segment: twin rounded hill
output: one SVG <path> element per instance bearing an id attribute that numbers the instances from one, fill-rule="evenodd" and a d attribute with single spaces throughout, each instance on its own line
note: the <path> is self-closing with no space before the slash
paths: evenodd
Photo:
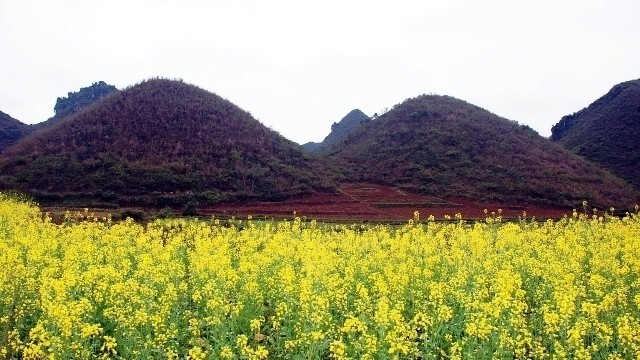
<path id="1" fill-rule="evenodd" d="M 639 198 L 632 186 L 596 164 L 539 135 L 529 128 L 453 97 L 425 95 L 406 100 L 381 116 L 371 119 L 359 110 L 353 111 L 332 127 L 332 132 L 322 143 L 299 146 L 266 127 L 245 111 L 217 95 L 181 81 L 162 79 L 150 79 L 120 91 L 114 91 L 49 126 L 30 132 L 0 153 L 0 189 L 26 192 L 42 203 L 160 207 L 181 205 L 193 200 L 204 205 L 241 202 L 272 201 L 321 193 L 334 193 L 350 183 L 374 183 L 424 195 L 510 204 L 534 204 L 541 206 L 571 208 L 586 200 L 595 206 L 630 206 Z M 21 131 L 16 120 L 11 131 Z"/>

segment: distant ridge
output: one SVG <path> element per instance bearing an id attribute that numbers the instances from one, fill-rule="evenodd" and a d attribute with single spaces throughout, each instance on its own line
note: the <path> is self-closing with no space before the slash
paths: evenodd
<path id="1" fill-rule="evenodd" d="M 179 205 L 191 200 L 206 204 L 249 199 L 273 200 L 310 193 L 316 189 L 331 189 L 332 183 L 322 164 L 296 144 L 284 138 L 255 120 L 250 114 L 217 95 L 181 81 L 162 79 L 151 79 L 108 96 L 91 106 L 86 107 L 62 121 L 37 133 L 6 150 L 0 157 L 0 188 L 18 190 L 30 193 L 41 201 L 58 202 L 129 204 L 152 206 Z"/>
<path id="2" fill-rule="evenodd" d="M 330 134 L 326 136 L 324 140 L 320 143 L 309 143 L 302 145 L 308 150 L 317 153 L 326 153 L 330 152 L 338 145 L 346 139 L 352 131 L 362 124 L 370 120 L 370 118 L 359 109 L 355 109 L 351 111 L 338 122 L 332 124 Z"/>
<path id="3" fill-rule="evenodd" d="M 553 126 L 551 139 L 561 144 L 570 150 L 600 165 L 631 184 L 640 192 L 640 79 L 617 84 L 606 94 L 595 101 L 587 107 L 571 115 L 564 116 L 558 123 Z"/>
<path id="4" fill-rule="evenodd" d="M 10 146 L 14 144 L 28 134 L 30 131 L 29 125 L 23 123 L 13 118 L 9 115 L 1 111 L 0 112 L 0 153 L 5 149 Z"/>
<path id="5" fill-rule="evenodd" d="M 502 118 L 469 103 L 447 96 L 422 95 L 405 101 L 380 117 L 359 127 L 329 155 L 329 159 L 346 168 L 349 181 L 365 181 L 398 186 L 425 194 L 472 199 L 510 204 L 536 204 L 546 206 L 575 207 L 585 200 L 595 205 L 630 206 L 637 200 L 636 194 L 621 180 L 539 135 L 530 128 Z"/>
<path id="6" fill-rule="evenodd" d="M 301 145 L 305 150 L 311 152 L 315 152 L 318 147 L 321 144 L 317 142 L 308 142 Z"/>
<path id="7" fill-rule="evenodd" d="M 33 125 L 32 126 L 34 130 L 41 129 L 52 125 L 64 118 L 71 115 L 92 104 L 98 101 L 104 97 L 119 90 L 114 86 L 108 84 L 103 81 L 98 81 L 87 87 L 84 87 L 75 92 L 69 92 L 66 97 L 58 97 L 54 109 L 55 115 L 47 120 Z"/>
<path id="8" fill-rule="evenodd" d="M 116 86 L 109 85 L 102 81 L 99 81 L 88 87 L 82 88 L 76 92 L 69 92 L 67 97 L 61 98 L 59 97 L 54 108 L 55 115 L 47 120 L 36 124 L 24 124 L 4 113 L 0 112 L 0 152 L 36 131 L 54 125 L 62 119 L 79 111 L 85 107 L 90 105 L 107 95 L 117 90 Z"/>

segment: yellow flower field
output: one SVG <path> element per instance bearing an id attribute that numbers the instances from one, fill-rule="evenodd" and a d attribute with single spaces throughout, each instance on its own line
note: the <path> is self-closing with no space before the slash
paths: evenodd
<path id="1" fill-rule="evenodd" d="M 157 220 L 146 225 L 70 216 L 61 224 L 55 224 L 35 206 L 0 193 L 0 358 L 59 359 L 121 358 L 126 359 L 374 359 L 520 358 L 633 359 L 640 358 L 640 218 L 637 213 L 620 218 L 601 213 L 595 216 L 575 213 L 560 221 L 536 221 L 502 222 L 498 215 L 477 223 L 466 223 L 459 218 L 448 222 L 420 221 L 418 215 L 403 226 L 326 225 L 299 220 L 264 222 L 248 220 Z"/>

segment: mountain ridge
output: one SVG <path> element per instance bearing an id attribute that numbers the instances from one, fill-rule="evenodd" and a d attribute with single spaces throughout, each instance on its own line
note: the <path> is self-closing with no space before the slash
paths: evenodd
<path id="1" fill-rule="evenodd" d="M 86 107 L 98 101 L 104 97 L 119 90 L 115 86 L 108 84 L 103 81 L 98 81 L 89 86 L 80 88 L 78 91 L 69 91 L 66 97 L 58 97 L 54 106 L 54 116 L 44 121 L 31 125 L 34 131 L 48 127 L 55 124 L 64 118 L 74 114 Z"/>
<path id="2" fill-rule="evenodd" d="M 338 122 L 334 122 L 331 127 L 331 132 L 324 138 L 322 142 L 318 143 L 313 142 L 304 144 L 303 147 L 309 151 L 320 154 L 329 152 L 347 138 L 352 131 L 362 124 L 372 119 L 359 109 L 352 110 Z"/>
<path id="3" fill-rule="evenodd" d="M 505 119 L 477 106 L 451 96 L 423 95 L 408 99 L 373 120 L 356 108 L 334 124 L 322 143 L 299 145 L 270 130 L 246 112 L 222 97 L 180 80 L 153 78 L 120 90 L 112 91 L 83 106 L 66 105 L 73 112 L 30 134 L 0 153 L 0 189 L 27 192 L 42 202 L 59 203 L 164 206 L 178 206 L 192 200 L 212 206 L 220 202 L 255 201 L 275 201 L 324 191 L 335 192 L 337 184 L 362 183 L 380 184 L 430 196 L 471 199 L 482 202 L 513 204 L 532 204 L 551 207 L 576 207 L 584 200 L 601 207 L 630 205 L 639 199 L 638 193 L 620 179 L 543 137 L 527 126 Z M 628 85 L 616 87 L 594 106 L 605 105 L 627 93 Z M 556 130 L 580 127 L 573 121 L 586 113 L 584 109 L 566 119 Z M 12 118 L 4 123 L 20 126 L 20 122 Z"/>
<path id="4" fill-rule="evenodd" d="M 0 152 L 33 133 L 54 125 L 63 119 L 102 99 L 105 96 L 117 90 L 115 86 L 107 84 L 103 81 L 98 81 L 87 87 L 84 87 L 75 92 L 69 92 L 67 97 L 58 97 L 54 109 L 55 115 L 47 120 L 34 124 L 25 124 L 14 119 L 3 113 L 0 116 Z M 9 118 L 16 121 L 10 123 Z M 19 125 L 14 123 L 18 121 Z"/>

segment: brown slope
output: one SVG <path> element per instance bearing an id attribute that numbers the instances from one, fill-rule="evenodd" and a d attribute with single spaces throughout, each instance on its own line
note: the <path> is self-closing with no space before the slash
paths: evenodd
<path id="1" fill-rule="evenodd" d="M 119 204 L 176 205 L 193 198 L 203 203 L 251 198 L 260 199 L 276 199 L 308 193 L 317 188 L 327 187 L 330 182 L 318 161 L 298 146 L 262 125 L 249 114 L 223 98 L 192 85 L 178 81 L 152 79 L 111 95 L 6 150 L 0 158 L 0 187 L 30 192 L 42 201 L 57 201 L 69 198 L 111 202 Z"/>
<path id="2" fill-rule="evenodd" d="M 540 136 L 529 128 L 499 117 L 483 109 L 452 97 L 423 95 L 403 102 L 376 120 L 370 121 L 352 133 L 330 158 L 347 168 L 351 181 L 368 181 L 399 186 L 426 194 L 438 196 L 459 197 L 484 201 L 551 206 L 575 206 L 586 200 L 597 206 L 630 206 L 637 200 L 636 196 L 623 181 L 561 147 Z"/>
<path id="3" fill-rule="evenodd" d="M 563 117 L 552 129 L 552 140 L 556 141 L 572 151 L 600 165 L 631 184 L 640 190 L 640 79 L 622 83 L 615 86 L 606 94 L 585 108 L 576 113 Z"/>

